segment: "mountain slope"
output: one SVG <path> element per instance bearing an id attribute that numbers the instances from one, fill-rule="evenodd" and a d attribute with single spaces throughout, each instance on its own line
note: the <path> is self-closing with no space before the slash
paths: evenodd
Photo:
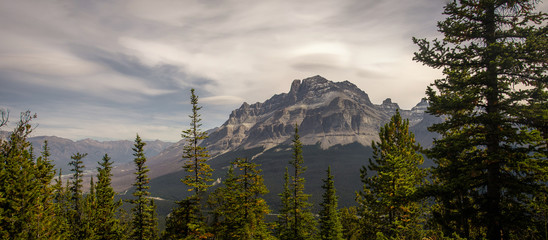
<path id="1" fill-rule="evenodd" d="M 68 174 L 70 170 L 68 164 L 71 160 L 70 157 L 75 153 L 79 152 L 88 154 L 83 160 L 86 170 L 94 171 L 98 165 L 97 162 L 101 161 L 104 154 L 108 154 L 111 158 L 115 166 L 122 165 L 133 161 L 133 151 L 132 149 L 134 142 L 126 140 L 114 141 L 98 141 L 90 139 L 75 141 L 68 139 L 52 136 L 37 136 L 28 139 L 34 148 L 35 155 L 40 156 L 43 147 L 44 141 L 48 140 L 48 145 L 50 149 L 50 154 L 56 169 L 62 169 L 63 174 Z M 156 140 L 154 141 L 147 141 L 146 150 L 147 156 L 155 156 L 174 143 Z"/>
<path id="2" fill-rule="evenodd" d="M 332 82 L 320 76 L 316 76 L 307 79 L 293 81 L 290 92 L 276 95 L 263 103 L 256 103 L 252 105 L 245 103 L 238 109 L 233 111 L 226 122 L 214 132 L 203 143 L 213 154 L 217 154 L 234 150 L 238 148 L 246 148 L 263 147 L 267 149 L 285 143 L 289 143 L 296 125 L 300 126 L 301 141 L 306 145 L 314 145 L 318 143 L 325 149 L 338 144 L 348 144 L 357 142 L 367 147 L 374 140 L 378 140 L 378 129 L 387 122 L 398 108 L 404 118 L 409 118 L 411 127 L 417 124 L 424 118 L 424 111 L 427 106 L 427 101 L 421 101 L 417 106 L 410 110 L 403 110 L 389 99 L 385 100 L 380 106 L 372 104 L 367 94 L 348 81 L 340 82 Z"/>
<path id="3" fill-rule="evenodd" d="M 320 201 L 322 179 L 328 166 L 332 167 L 342 206 L 354 205 L 355 191 L 360 190 L 359 169 L 367 164 L 372 152 L 370 145 L 372 141 L 378 141 L 378 129 L 390 120 L 397 109 L 404 118 L 409 118 L 412 131 L 417 132 L 417 139 L 424 146 L 429 146 L 435 135 L 425 130 L 429 125 L 440 120 L 425 113 L 428 104 L 424 99 L 410 110 L 403 110 L 389 99 L 378 105 L 371 103 L 367 94 L 348 81 L 342 82 L 333 82 L 317 76 L 301 80 L 295 80 L 292 84 L 289 92 L 276 95 L 262 103 L 249 104 L 243 103 L 241 107 L 233 111 L 223 125 L 209 132 L 209 138 L 200 143 L 209 150 L 213 157 L 209 162 L 214 169 L 214 178 L 222 181 L 230 162 L 237 157 L 249 157 L 262 166 L 265 182 L 270 191 L 266 198 L 275 210 L 279 199 L 277 194 L 281 191 L 283 172 L 292 156 L 291 149 L 291 142 L 294 132 L 295 125 L 299 125 L 301 140 L 304 144 L 304 152 L 305 164 L 308 168 L 305 178 L 307 191 L 312 194 L 312 201 Z M 171 200 L 179 200 L 186 194 L 185 187 L 180 181 L 186 174 L 182 169 L 182 149 L 184 142 L 180 141 L 149 160 L 151 183 L 151 192 L 156 196 Z M 125 171 L 126 176 L 131 171 Z"/>

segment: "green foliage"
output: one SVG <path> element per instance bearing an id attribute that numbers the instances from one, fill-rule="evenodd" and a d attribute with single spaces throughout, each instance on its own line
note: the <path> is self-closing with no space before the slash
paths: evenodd
<path id="1" fill-rule="evenodd" d="M 70 203 L 69 218 L 70 234 L 70 238 L 77 239 L 87 239 L 91 234 L 88 227 L 86 226 L 87 222 L 85 210 L 83 194 L 83 187 L 82 183 L 83 181 L 83 171 L 84 167 L 82 159 L 88 155 L 86 154 L 76 153 L 71 156 L 72 161 L 68 164 L 74 167 L 70 170 L 73 172 L 70 183 L 69 187 Z"/>
<path id="2" fill-rule="evenodd" d="M 34 206 L 36 211 L 38 214 L 38 218 L 34 220 L 36 225 L 35 239 L 53 239 L 62 238 L 65 233 L 60 229 L 63 219 L 56 218 L 55 210 L 55 206 L 53 194 L 55 190 L 51 183 L 55 174 L 54 167 L 50 158 L 49 146 L 47 141 L 44 141 L 43 150 L 41 156 L 36 159 L 35 172 L 36 170 L 35 176 L 36 180 L 40 182 L 39 191 L 40 202 Z"/>
<path id="3" fill-rule="evenodd" d="M 42 155 L 37 160 L 31 153 L 32 147 L 26 139 L 33 129 L 30 123 L 36 116 L 27 111 L 21 114 L 20 120 L 7 141 L 0 141 L 0 239 L 61 239 L 62 234 L 57 227 L 60 222 L 56 221 L 52 196 L 53 188 L 50 184 L 54 176 L 53 166 L 49 157 L 49 150 L 46 142 Z M 2 119 L 0 127 L 7 123 L 7 112 L 2 111 Z"/>
<path id="4" fill-rule="evenodd" d="M 374 154 L 372 160 L 370 157 L 368 169 L 377 172 L 372 176 L 367 176 L 367 169 L 364 165 L 361 171 L 361 175 L 364 186 L 363 191 L 359 193 L 359 201 L 365 235 L 372 236 L 380 232 L 387 236 L 415 239 L 421 237 L 420 231 L 421 227 L 422 203 L 413 199 L 417 189 L 425 182 L 426 170 L 418 168 L 423 162 L 423 156 L 417 152 L 422 149 L 415 143 L 414 134 L 409 132 L 409 120 L 402 120 L 398 110 L 389 123 L 381 127 L 379 135 L 380 141 L 372 144 Z"/>
<path id="5" fill-rule="evenodd" d="M 352 207 L 344 208 L 340 209 L 340 219 L 343 230 L 343 239 L 351 240 L 355 240 L 360 239 L 361 233 L 360 219 L 358 215 L 358 211 L 357 207 L 353 206 Z"/>
<path id="6" fill-rule="evenodd" d="M 69 227 L 70 227 L 69 223 L 71 210 L 69 192 L 67 188 L 63 186 L 61 169 L 59 169 L 58 177 L 55 181 L 55 183 L 52 188 L 53 189 L 54 214 L 57 222 L 56 227 L 61 234 L 59 239 L 64 239 L 68 238 L 70 231 Z"/>
<path id="7" fill-rule="evenodd" d="M 213 170 L 211 168 L 206 162 L 209 157 L 206 148 L 198 145 L 202 140 L 207 138 L 207 133 L 201 130 L 201 121 L 200 114 L 197 113 L 202 107 L 198 107 L 198 97 L 194 93 L 194 89 L 191 89 L 191 93 L 192 115 L 188 115 L 191 119 L 190 128 L 183 131 L 182 136 L 187 142 L 183 149 L 184 149 L 183 159 L 187 159 L 183 167 L 189 174 L 182 181 L 194 191 L 194 194 L 199 198 L 211 185 L 207 183 L 213 181 L 210 177 Z"/>
<path id="8" fill-rule="evenodd" d="M 119 219 L 116 217 L 122 204 L 121 200 L 117 201 L 114 200 L 115 193 L 111 185 L 112 169 L 112 162 L 110 157 L 106 154 L 105 154 L 99 163 L 100 167 L 98 167 L 97 184 L 95 188 L 96 202 L 96 209 L 95 207 L 96 215 L 96 239 L 106 240 L 109 239 L 122 239 L 122 232 Z"/>
<path id="9" fill-rule="evenodd" d="M 263 180 L 259 166 L 245 158 L 238 158 L 232 162 L 224 182 L 224 186 L 217 189 L 210 199 L 211 206 L 214 206 L 214 212 L 216 221 L 214 222 L 215 236 L 220 239 L 272 239 L 264 221 L 265 215 L 269 213 L 269 207 L 261 196 L 268 192 Z M 238 174 L 234 176 L 234 166 L 237 170 Z"/>
<path id="10" fill-rule="evenodd" d="M 84 231 L 86 235 L 85 239 L 96 239 L 96 234 L 98 222 L 96 210 L 98 206 L 96 201 L 95 184 L 93 178 L 94 177 L 90 177 L 90 184 L 89 193 L 85 195 L 84 199 L 83 212 L 83 219 Z"/>
<path id="11" fill-rule="evenodd" d="M 132 239 L 141 240 L 157 239 L 157 220 L 155 217 L 155 209 L 154 200 L 149 198 L 150 194 L 148 191 L 149 187 L 148 185 L 149 179 L 146 172 L 150 171 L 146 165 L 146 158 L 144 152 L 144 147 L 146 143 L 142 141 L 137 133 L 133 150 L 135 156 L 134 160 L 136 167 L 136 182 L 132 185 L 136 188 L 132 195 L 137 198 L 130 201 L 133 205 L 132 211 L 133 215 L 132 222 Z"/>
<path id="12" fill-rule="evenodd" d="M 172 211 L 171 216 L 166 219 L 166 231 L 163 238 L 172 239 L 179 239 L 193 236 L 197 238 L 201 236 L 206 237 L 210 235 L 206 230 L 206 224 L 202 214 L 203 208 L 202 201 L 207 190 L 210 186 L 212 172 L 213 170 L 207 162 L 209 155 L 205 147 L 199 146 L 202 140 L 208 138 L 207 133 L 201 130 L 201 118 L 198 112 L 202 107 L 198 107 L 198 96 L 195 95 L 195 90 L 191 88 L 191 94 L 192 114 L 189 116 L 191 120 L 189 129 L 183 131 L 182 136 L 186 143 L 183 148 L 183 160 L 185 160 L 183 167 L 188 174 L 181 181 L 189 187 L 188 191 L 193 191 L 194 194 L 181 201 L 177 202 L 178 207 Z"/>
<path id="13" fill-rule="evenodd" d="M 329 166 L 327 170 L 327 176 L 322 187 L 324 189 L 323 202 L 319 205 L 322 207 L 319 213 L 320 235 L 320 239 L 325 240 L 342 240 L 342 231 L 343 230 L 338 209 L 338 197 L 337 197 L 333 179 L 334 177 L 331 173 L 331 167 Z"/>
<path id="14" fill-rule="evenodd" d="M 278 217 L 276 228 L 276 232 L 277 236 L 281 239 L 289 239 L 291 233 L 291 229 L 289 224 L 290 220 L 291 203 L 290 199 L 291 195 L 291 192 L 289 188 L 289 178 L 288 167 L 285 167 L 284 178 L 283 191 L 279 194 L 281 201 L 281 206 L 280 211 Z"/>
<path id="15" fill-rule="evenodd" d="M 450 2 L 446 5 L 444 13 L 448 18 L 438 23 L 439 31 L 444 34 L 444 40 L 413 39 L 419 47 L 414 59 L 434 68 L 442 68 L 445 78 L 436 80 L 428 89 L 429 113 L 447 118 L 443 123 L 433 125 L 430 130 L 441 134 L 442 138 L 435 141 L 429 156 L 435 159 L 438 166 L 433 170 L 434 184 L 427 191 L 436 198 L 437 205 L 434 209 L 434 216 L 447 235 L 457 234 L 463 237 L 496 239 L 529 236 L 534 233 L 532 238 L 544 237 L 546 219 L 539 208 L 532 207 L 538 199 L 542 198 L 548 177 L 548 164 L 546 160 L 547 130 L 547 105 L 548 27 L 546 14 L 533 12 L 537 1 L 460 0 Z"/>
<path id="16" fill-rule="evenodd" d="M 201 219 L 196 219 L 196 217 L 199 213 L 199 204 L 195 203 L 196 199 L 195 196 L 192 196 L 177 202 L 177 207 L 170 213 L 166 219 L 166 230 L 162 234 L 162 239 L 192 239 L 199 238 L 199 236 L 205 236 L 206 232 L 205 225 L 201 224 Z"/>
<path id="17" fill-rule="evenodd" d="M 281 212 L 287 215 L 287 223 L 283 224 L 278 227 L 279 239 L 312 239 L 315 237 L 316 229 L 316 223 L 314 217 L 311 212 L 310 208 L 312 204 L 308 202 L 309 195 L 304 193 L 304 187 L 305 179 L 302 177 L 307 168 L 303 166 L 304 162 L 304 159 L 302 155 L 302 144 L 298 132 L 298 128 L 296 125 L 293 143 L 293 159 L 288 162 L 292 165 L 294 171 L 290 182 L 288 183 L 289 197 L 284 199 L 285 188 L 282 194 L 282 204 L 287 204 L 286 206 L 282 206 L 282 208 L 286 208 L 287 212 Z"/>

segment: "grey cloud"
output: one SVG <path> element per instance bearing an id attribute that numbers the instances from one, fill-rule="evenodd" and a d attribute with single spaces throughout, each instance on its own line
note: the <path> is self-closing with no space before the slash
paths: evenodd
<path id="1" fill-rule="evenodd" d="M 190 76 L 187 74 L 182 66 L 170 64 L 157 64 L 153 66 L 148 66 L 142 63 L 139 58 L 119 52 L 110 52 L 91 46 L 85 46 L 73 45 L 70 49 L 73 54 L 85 60 L 90 61 L 105 67 L 119 74 L 141 79 L 147 82 L 149 86 L 162 89 L 180 89 L 186 86 L 192 86 L 199 87 L 208 84 L 212 84 L 213 81 L 202 77 Z"/>
<path id="2" fill-rule="evenodd" d="M 0 92 L 1 105 L 23 110 L 36 109 L 42 117 L 43 132 L 68 137 L 94 133 L 88 129 L 109 128 L 100 133 L 115 135 L 119 128 L 131 133 L 137 127 L 168 136 L 171 128 L 158 129 L 149 126 L 173 126 L 184 123 L 190 109 L 188 103 L 189 88 L 196 88 L 205 105 L 203 115 L 207 117 L 207 128 L 220 125 L 240 100 L 250 102 L 263 101 L 275 94 L 288 90 L 292 80 L 319 74 L 335 81 L 349 80 L 365 90 L 373 100 L 390 97 L 402 107 L 411 106 L 423 97 L 426 86 L 441 74 L 411 61 L 415 48 L 410 40 L 413 36 L 429 38 L 439 36 L 434 25 L 442 16 L 444 0 L 421 0 L 411 1 L 389 0 L 292 1 L 218 0 L 196 1 L 145 0 L 125 1 L 18 1 L 0 0 Z M 101 112 L 111 124 L 100 124 L 86 120 L 94 117 L 95 112 Z M 399 86 L 412 83 L 414 90 L 381 87 L 384 81 Z M 56 121 L 73 130 L 65 135 L 58 125 L 52 125 Z M 81 116 L 71 116 L 62 122 L 71 112 Z M 86 126 L 76 126 L 79 120 Z M 546 11 L 547 2 L 540 6 Z M 227 105 L 217 105 L 221 101 Z"/>

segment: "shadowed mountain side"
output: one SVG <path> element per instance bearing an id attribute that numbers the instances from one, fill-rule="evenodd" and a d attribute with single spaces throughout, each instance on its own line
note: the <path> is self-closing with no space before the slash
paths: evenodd
<path id="1" fill-rule="evenodd" d="M 249 104 L 243 103 L 241 107 L 233 111 L 222 126 L 208 131 L 209 137 L 201 143 L 213 157 L 209 162 L 212 166 L 229 163 L 219 160 L 226 156 L 242 157 L 255 155 L 237 155 L 244 151 L 253 151 L 253 149 L 264 149 L 265 152 L 257 157 L 257 161 L 264 161 L 264 166 L 269 166 L 268 159 L 275 161 L 271 156 L 271 150 L 290 145 L 294 132 L 295 125 L 299 125 L 301 140 L 309 149 L 309 155 L 320 157 L 335 146 L 355 146 L 345 149 L 350 152 L 338 154 L 354 156 L 364 154 L 357 145 L 364 147 L 370 146 L 372 141 L 378 141 L 378 132 L 381 126 L 388 122 L 395 111 L 399 110 L 403 118 L 409 119 L 411 130 L 416 133 L 416 138 L 422 146 L 430 146 L 435 135 L 425 130 L 430 124 L 440 120 L 424 112 L 429 104 L 423 99 L 410 110 L 403 110 L 388 98 L 379 105 L 372 104 L 367 94 L 348 81 L 340 82 L 332 82 L 320 76 L 315 76 L 307 79 L 293 81 L 289 92 L 276 95 L 262 103 Z M 148 154 L 149 177 L 156 178 L 182 170 L 183 141 L 179 141 L 152 158 Z M 114 169 L 113 185 L 120 191 L 129 188 L 133 180 L 133 165 L 129 164 Z M 271 168 L 264 168 L 265 174 L 270 174 Z M 319 166 L 327 168 L 322 162 L 318 161 Z M 310 168 L 315 168 L 316 162 L 312 162 Z M 224 171 L 219 174 L 216 170 L 215 174 L 222 176 Z M 163 186 L 170 185 L 165 180 Z M 334 173 L 338 171 L 334 165 Z"/>
<path id="2" fill-rule="evenodd" d="M 305 189 L 306 193 L 312 194 L 311 201 L 315 203 L 314 208 L 316 210 L 321 199 L 323 179 L 328 166 L 331 165 L 333 173 L 341 207 L 354 205 L 355 191 L 360 190 L 362 185 L 360 178 L 360 168 L 367 163 L 367 159 L 371 157 L 372 151 L 371 147 L 354 143 L 345 146 L 337 145 L 324 150 L 318 145 L 304 146 L 303 153 L 307 169 L 304 176 L 306 180 Z M 255 155 L 254 162 L 261 165 L 265 183 L 270 192 L 264 198 L 275 212 L 279 207 L 279 198 L 278 194 L 282 192 L 283 178 L 285 168 L 292 157 L 292 148 L 288 145 L 281 145 L 262 152 L 262 148 L 257 148 L 245 150 L 237 150 L 217 157 L 208 162 L 215 171 L 212 178 L 217 180 L 216 185 L 224 179 L 231 161 L 238 157 L 251 157 Z M 164 199 L 174 201 L 182 199 L 189 194 L 186 186 L 180 181 L 187 173 L 181 168 L 179 171 L 168 174 L 152 179 L 150 183 L 150 191 L 153 196 L 159 196 Z"/>
<path id="3" fill-rule="evenodd" d="M 367 94 L 348 81 L 340 82 L 332 82 L 320 76 L 316 76 L 302 80 L 295 80 L 292 84 L 289 92 L 276 95 L 262 103 L 249 104 L 243 103 L 241 107 L 233 111 L 226 122 L 215 131 L 211 131 L 210 136 L 202 144 L 214 155 L 242 148 L 264 147 L 267 149 L 282 144 L 288 144 L 293 135 L 295 125 L 299 125 L 301 138 L 304 145 L 315 145 L 319 143 L 321 147 L 325 149 L 338 144 L 344 145 L 356 142 L 368 147 L 372 141 L 378 141 L 378 131 L 383 124 L 387 123 L 396 110 L 399 110 L 403 118 L 409 119 L 411 126 L 418 125 L 424 118 L 428 104 L 424 99 L 410 110 L 400 109 L 398 105 L 387 98 L 381 105 L 372 104 Z M 420 133 L 428 134 L 427 130 Z"/>

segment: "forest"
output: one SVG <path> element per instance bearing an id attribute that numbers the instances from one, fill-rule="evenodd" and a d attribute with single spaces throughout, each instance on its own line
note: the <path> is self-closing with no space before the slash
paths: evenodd
<path id="1" fill-rule="evenodd" d="M 296 123 L 292 143 L 292 156 L 288 156 L 285 174 L 279 178 L 284 190 L 278 195 L 282 204 L 278 212 L 272 212 L 268 203 L 261 197 L 269 191 L 263 181 L 261 166 L 249 158 L 235 158 L 227 170 L 210 168 L 208 150 L 199 143 L 209 136 L 202 129 L 199 100 L 193 88 L 190 93 L 191 114 L 189 128 L 182 131 L 182 137 L 185 141 L 182 166 L 188 174 L 181 178 L 181 190 L 192 194 L 179 200 L 165 220 L 165 229 L 159 231 L 155 200 L 150 195 L 147 159 L 144 153 L 146 145 L 137 133 L 133 148 L 135 169 L 132 198 L 127 201 L 117 200 L 111 181 L 112 160 L 106 153 L 88 187 L 84 185 L 82 160 L 87 153 L 75 153 L 72 157 L 70 178 L 65 181 L 52 163 L 46 141 L 39 157 L 33 154 L 33 147 L 27 140 L 34 128 L 33 121 L 38 116 L 30 111 L 22 112 L 8 139 L 0 141 L 0 239 L 327 239 L 548 239 L 548 73 L 548 14 L 535 12 L 536 1 L 482 0 L 456 0 L 447 2 L 443 13 L 448 17 L 438 23 L 438 28 L 445 38 L 432 40 L 412 38 L 418 49 L 413 60 L 443 71 L 444 78 L 435 80 L 426 90 L 429 114 L 443 117 L 444 121 L 430 126 L 428 130 L 440 134 L 430 149 L 423 149 L 409 130 L 409 121 L 402 118 L 398 112 L 378 131 L 379 140 L 372 143 L 373 157 L 364 160 L 360 176 L 363 188 L 356 192 L 356 206 L 340 208 L 331 168 L 324 169 L 322 201 L 318 212 L 314 212 L 305 188 L 303 148 Z M 212 171 L 226 171 L 222 184 L 213 188 Z M 1 111 L 0 129 L 7 127 L 10 117 L 8 111 Z M 436 164 L 430 168 L 420 168 L 426 156 Z"/>

